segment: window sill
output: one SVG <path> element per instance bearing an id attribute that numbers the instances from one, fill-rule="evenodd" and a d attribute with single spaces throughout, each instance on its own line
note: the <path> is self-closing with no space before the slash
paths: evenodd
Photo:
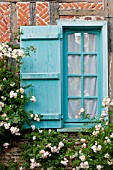
<path id="1" fill-rule="evenodd" d="M 57 132 L 89 132 L 89 128 L 79 128 L 75 127 L 77 128 L 67 128 L 57 129 Z"/>

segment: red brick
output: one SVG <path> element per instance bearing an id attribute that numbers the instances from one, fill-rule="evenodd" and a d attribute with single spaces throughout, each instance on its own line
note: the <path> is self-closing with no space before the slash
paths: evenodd
<path id="1" fill-rule="evenodd" d="M 77 9 L 75 10 L 80 9 L 78 10 L 83 9 L 92 9 L 90 10 L 94 9 L 92 10 L 100 9 L 104 9 L 100 7 L 102 6 L 103 8 L 103 4 L 101 3 L 96 2 L 98 3 L 93 3 L 83 2 L 81 3 L 59 3 L 59 8 L 60 10 L 65 9 Z"/>
<path id="2" fill-rule="evenodd" d="M 37 9 L 39 11 L 43 10 L 42 9 L 38 4 Z"/>
<path id="3" fill-rule="evenodd" d="M 47 7 L 48 7 L 48 3 L 44 2 L 42 3 Z"/>
<path id="4" fill-rule="evenodd" d="M 45 6 L 43 3 L 38 3 L 38 7 L 39 5 L 42 9 L 46 7 Z"/>
<path id="5" fill-rule="evenodd" d="M 10 4 L 8 3 L 0 2 L 0 15 L 1 13 L 0 18 L 0 42 L 9 42 L 10 40 Z"/>
<path id="6" fill-rule="evenodd" d="M 104 10 L 104 6 L 102 5 L 100 9 L 100 10 Z"/>
<path id="7" fill-rule="evenodd" d="M 17 23 L 18 27 L 24 25 L 29 25 L 30 21 L 30 3 L 28 2 L 18 2 L 17 5 L 17 15 L 18 13 L 17 18 Z"/>
<path id="8" fill-rule="evenodd" d="M 73 8 L 73 4 L 71 3 L 69 3 L 68 6 L 71 10 Z M 76 6 L 77 6 L 77 5 L 76 4 Z"/>
<path id="9" fill-rule="evenodd" d="M 88 3 L 84 5 L 84 9 L 88 9 L 91 5 L 91 3 Z"/>
<path id="10" fill-rule="evenodd" d="M 48 25 L 50 23 L 49 8 L 49 3 L 47 2 L 37 2 L 36 5 L 36 19 L 37 25 Z"/>
<path id="11" fill-rule="evenodd" d="M 69 7 L 68 3 L 63 3 L 63 7 L 65 8 L 69 8 Z"/>
<path id="12" fill-rule="evenodd" d="M 20 13 L 23 17 L 24 15 L 24 18 L 28 19 L 29 17 L 27 13 L 24 12 L 27 12 L 22 10 L 22 9 L 19 9 L 19 15 Z"/>
<path id="13" fill-rule="evenodd" d="M 65 19 L 74 19 L 74 16 L 60 16 L 60 18 Z"/>
<path id="14" fill-rule="evenodd" d="M 41 16 L 48 12 L 48 9 L 47 8 L 43 9 L 40 13 L 40 17 Z"/>
<path id="15" fill-rule="evenodd" d="M 101 8 L 102 6 L 102 4 L 96 4 L 98 5 L 94 8 L 97 10 Z"/>
<path id="16" fill-rule="evenodd" d="M 48 17 L 48 13 L 44 13 L 42 16 L 42 19 L 46 19 Z"/>
<path id="17" fill-rule="evenodd" d="M 83 9 L 86 3 L 78 3 L 78 7 L 81 9 Z"/>
<path id="18" fill-rule="evenodd" d="M 73 5 L 77 10 L 78 8 L 78 7 L 77 3 L 73 3 Z"/>
<path id="19" fill-rule="evenodd" d="M 49 24 L 50 22 L 50 18 L 48 17 L 50 16 L 46 17 L 45 22 Z"/>
<path id="20" fill-rule="evenodd" d="M 90 9 L 95 9 L 95 7 L 99 4 L 97 3 L 93 3 L 90 7 Z"/>
<path id="21" fill-rule="evenodd" d="M 46 25 L 46 24 L 43 20 L 39 18 L 38 21 L 39 24 L 37 25 Z"/>

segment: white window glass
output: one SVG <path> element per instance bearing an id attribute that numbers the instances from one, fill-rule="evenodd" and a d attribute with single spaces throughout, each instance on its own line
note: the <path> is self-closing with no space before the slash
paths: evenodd
<path id="1" fill-rule="evenodd" d="M 93 77 L 89 77 L 91 78 L 84 78 L 84 96 L 97 96 L 97 78 Z"/>
<path id="2" fill-rule="evenodd" d="M 80 74 L 81 72 L 81 57 L 78 55 L 69 55 L 68 58 L 68 74 Z"/>
<path id="3" fill-rule="evenodd" d="M 68 80 L 68 96 L 81 96 L 81 78 L 79 77 L 69 77 Z"/>
<path id="4" fill-rule="evenodd" d="M 81 33 L 75 33 L 73 34 L 69 34 L 68 37 L 68 52 L 80 52 L 81 50 Z"/>
<path id="5" fill-rule="evenodd" d="M 84 55 L 84 74 L 96 74 L 97 72 L 97 60 L 96 62 L 97 56 L 95 55 Z"/>
<path id="6" fill-rule="evenodd" d="M 80 99 L 76 100 L 72 99 L 69 99 L 68 104 L 68 118 L 71 119 L 75 119 L 77 114 L 79 113 L 81 106 L 81 100 Z"/>
<path id="7" fill-rule="evenodd" d="M 96 52 L 96 34 L 84 33 L 84 52 Z"/>
<path id="8" fill-rule="evenodd" d="M 85 108 L 85 112 L 83 112 L 87 115 L 88 114 L 90 119 L 95 118 L 97 115 L 97 100 L 85 100 L 84 102 Z"/>

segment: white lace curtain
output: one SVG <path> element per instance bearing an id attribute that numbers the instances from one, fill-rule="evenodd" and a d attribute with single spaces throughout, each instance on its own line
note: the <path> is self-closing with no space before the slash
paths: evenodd
<path id="1" fill-rule="evenodd" d="M 76 33 L 68 35 L 68 52 L 77 52 L 80 54 L 74 55 L 68 55 L 68 74 L 82 74 L 81 71 L 84 70 L 84 75 L 93 75 L 97 74 L 97 55 L 92 53 L 96 52 L 96 34 L 92 34 L 86 33 L 83 34 L 81 39 L 81 33 Z M 79 77 L 69 77 L 68 80 L 68 96 L 80 96 L 81 98 L 81 76 L 77 76 Z M 84 96 L 97 96 L 97 78 L 92 76 L 93 77 L 90 77 L 84 76 Z M 81 107 L 81 99 L 69 99 L 68 102 L 68 118 L 72 119 L 75 118 L 75 115 L 78 114 Z M 97 100 L 95 99 L 84 99 L 84 105 L 85 113 L 83 114 L 90 114 L 90 118 L 97 116 Z M 90 52 L 90 54 L 84 54 L 84 59 L 82 62 L 81 57 L 81 52 Z M 82 42 L 81 40 L 82 38 Z"/>

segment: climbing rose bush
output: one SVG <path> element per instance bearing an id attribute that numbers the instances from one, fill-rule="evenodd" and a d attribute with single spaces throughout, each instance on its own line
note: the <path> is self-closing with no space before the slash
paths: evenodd
<path id="1" fill-rule="evenodd" d="M 19 137 L 23 128 L 23 125 L 26 120 L 28 123 L 30 113 L 29 112 L 25 110 L 24 105 L 28 102 L 34 102 L 36 101 L 35 96 L 26 96 L 25 93 L 26 87 L 20 87 L 20 82 L 19 75 L 21 63 L 21 60 L 24 56 L 24 51 L 21 49 L 16 49 L 10 45 L 9 45 L 5 43 L 1 43 L 0 46 L 0 150 L 1 152 L 3 148 L 8 148 L 11 144 L 10 145 L 10 140 L 14 141 L 13 140 L 14 136 L 18 136 Z"/>
<path id="2" fill-rule="evenodd" d="M 95 119 L 96 123 L 94 124 L 92 128 L 88 129 L 86 124 L 86 129 L 83 129 L 83 132 L 79 132 L 77 136 L 72 136 L 72 137 L 66 134 L 62 134 L 53 130 L 44 130 L 40 129 L 36 130 L 30 134 L 26 136 L 26 140 L 27 138 L 28 142 L 22 146 L 22 152 L 21 159 L 24 160 L 22 167 L 26 169 L 26 168 L 33 169 L 37 168 L 45 170 L 53 170 L 57 169 L 60 170 L 64 170 L 70 168 L 73 170 L 83 170 L 81 169 L 98 170 L 105 169 L 109 170 L 113 169 L 113 124 L 108 123 L 108 115 L 109 113 L 106 108 L 107 107 L 111 107 L 113 102 L 109 97 L 105 97 L 107 98 L 104 98 L 102 103 L 105 108 L 102 109 L 102 112 L 99 119 Z M 81 113 L 86 110 L 82 109 L 80 109 L 80 113 Z M 79 112 L 77 116 L 80 116 Z M 111 114 L 113 112 L 111 111 L 110 111 Z"/>

